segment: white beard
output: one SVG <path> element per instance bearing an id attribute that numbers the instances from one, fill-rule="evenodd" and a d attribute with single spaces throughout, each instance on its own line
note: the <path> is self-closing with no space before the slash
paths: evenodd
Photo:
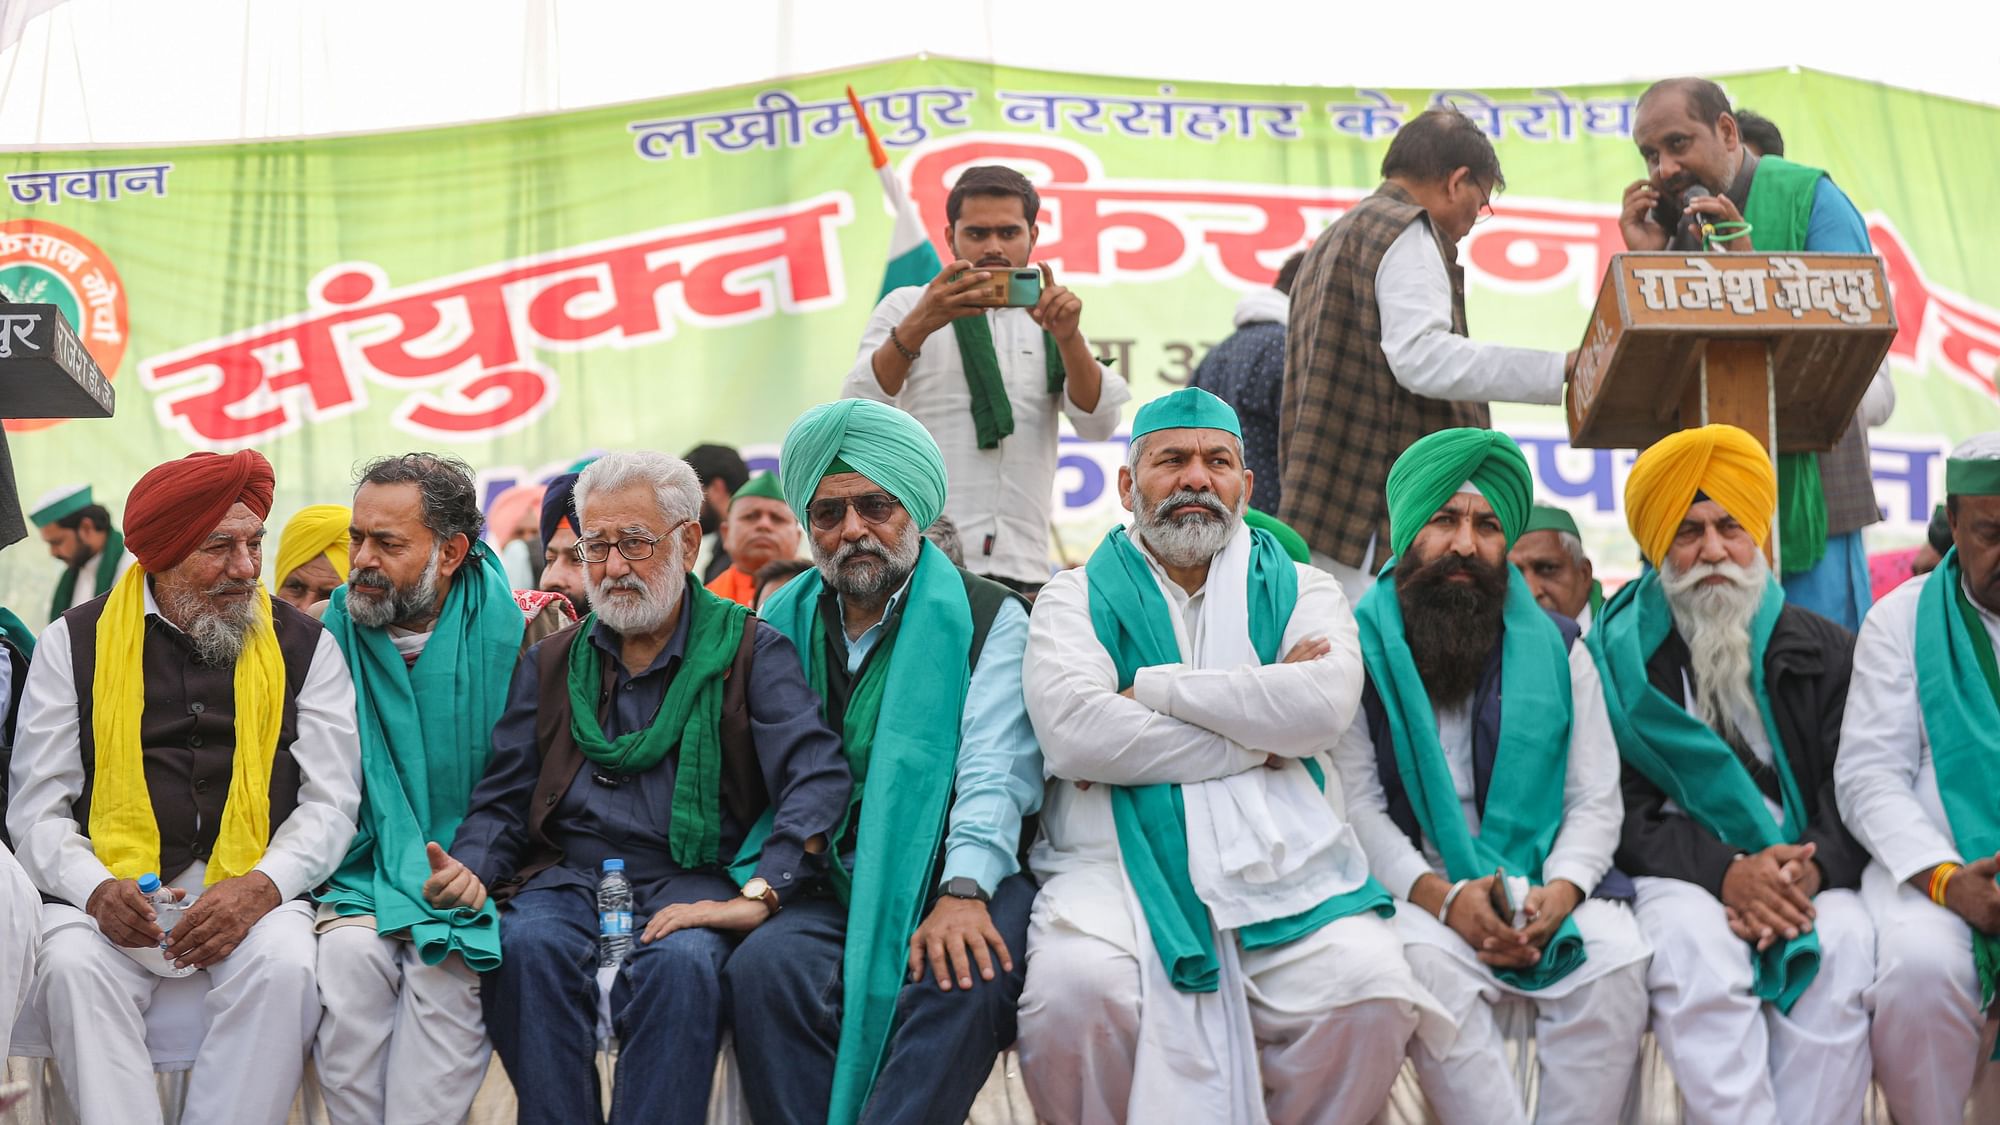
<path id="1" fill-rule="evenodd" d="M 632 574 L 613 579 L 608 577 L 590 585 L 591 606 L 604 624 L 618 634 L 645 633 L 661 626 L 682 601 L 686 579 L 685 574 L 677 567 L 665 567 L 658 582 L 650 584 Z M 640 594 L 640 598 L 612 597 L 612 590 L 631 590 Z M 678 547 L 678 533 L 670 539 Z"/>
<path id="2" fill-rule="evenodd" d="M 1135 530 L 1160 561 L 1169 566 L 1192 567 L 1207 563 L 1226 547 L 1239 525 L 1249 494 L 1246 488 L 1234 512 L 1230 512 L 1214 494 L 1180 490 L 1164 498 L 1156 505 L 1146 505 L 1135 482 L 1130 493 L 1135 519 Z M 1190 503 L 1203 504 L 1213 515 L 1168 516 L 1169 511 Z"/>
<path id="3" fill-rule="evenodd" d="M 1668 565 L 1662 567 L 1662 586 L 1676 625 L 1688 647 L 1698 716 L 1727 740 L 1743 741 L 1735 717 L 1761 714 L 1752 687 L 1752 649 L 1749 628 L 1760 606 L 1769 577 L 1768 564 L 1760 552 L 1748 568 L 1729 562 L 1695 565 L 1683 574 Z M 1701 581 L 1717 574 L 1729 579 L 1729 583 L 1702 587 Z"/>

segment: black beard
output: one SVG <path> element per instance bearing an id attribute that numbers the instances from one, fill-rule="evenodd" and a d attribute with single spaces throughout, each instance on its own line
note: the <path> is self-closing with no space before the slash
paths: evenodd
<path id="1" fill-rule="evenodd" d="M 1427 563 L 1398 566 L 1393 581 L 1404 622 L 1405 636 L 1416 667 L 1434 704 L 1455 705 L 1473 692 L 1500 637 L 1508 582 L 1504 564 L 1496 569 L 1473 557 L 1449 553 Z M 1470 585 L 1447 580 L 1456 573 L 1472 576 Z"/>

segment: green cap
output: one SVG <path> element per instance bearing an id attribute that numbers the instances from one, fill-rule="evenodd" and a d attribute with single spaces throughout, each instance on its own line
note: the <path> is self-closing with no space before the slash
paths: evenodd
<path id="1" fill-rule="evenodd" d="M 30 520 L 38 527 L 45 527 L 93 504 L 92 487 L 87 484 L 76 484 L 56 489 L 46 494 L 39 499 L 30 514 Z"/>
<path id="2" fill-rule="evenodd" d="M 2000 431 L 1979 434 L 1962 442 L 1952 450 L 1946 463 L 1946 495 L 2000 495 Z"/>
<path id="3" fill-rule="evenodd" d="M 1565 509 L 1544 503 L 1537 502 L 1532 507 L 1522 534 L 1546 530 L 1563 532 L 1581 538 L 1578 526 L 1570 513 Z"/>
<path id="4" fill-rule="evenodd" d="M 769 499 L 781 504 L 785 502 L 780 483 L 775 473 L 767 471 L 755 476 L 733 494 L 730 504 L 747 497 Z"/>
<path id="5" fill-rule="evenodd" d="M 1149 433 L 1164 429 L 1199 428 L 1224 430 L 1241 440 L 1242 434 L 1237 414 L 1225 401 L 1208 391 L 1192 386 L 1155 399 L 1141 407 L 1135 414 L 1131 436 L 1135 440 Z"/>

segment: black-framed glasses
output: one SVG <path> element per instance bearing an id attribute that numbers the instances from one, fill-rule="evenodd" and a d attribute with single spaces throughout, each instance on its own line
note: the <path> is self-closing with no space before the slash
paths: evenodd
<path id="1" fill-rule="evenodd" d="M 899 500 L 885 493 L 870 493 L 851 497 L 833 497 L 816 500 L 809 504 L 807 510 L 808 519 L 815 528 L 824 531 L 836 529 L 845 521 L 847 509 L 851 506 L 864 522 L 877 525 L 886 522 L 901 505 Z"/>
<path id="2" fill-rule="evenodd" d="M 1479 225 L 1493 218 L 1494 212 L 1492 205 L 1492 192 L 1490 188 L 1481 187 L 1482 199 L 1479 210 L 1474 219 L 1474 224 Z"/>
<path id="3" fill-rule="evenodd" d="M 636 534 L 627 535 L 615 541 L 600 539 L 582 539 L 572 549 L 577 561 L 586 564 L 601 564 L 607 561 L 614 549 L 627 561 L 644 561 L 652 556 L 658 543 L 674 536 L 682 525 L 696 521 L 683 520 L 670 527 L 664 536 L 654 537 Z"/>

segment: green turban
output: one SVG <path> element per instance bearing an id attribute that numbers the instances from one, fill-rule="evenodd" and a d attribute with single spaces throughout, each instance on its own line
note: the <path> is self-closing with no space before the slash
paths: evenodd
<path id="1" fill-rule="evenodd" d="M 1517 444 L 1505 434 L 1490 429 L 1456 428 L 1433 433 L 1412 444 L 1395 462 L 1388 475 L 1385 491 L 1390 520 L 1392 553 L 1399 556 L 1405 552 L 1421 527 L 1466 483 L 1472 484 L 1491 505 L 1511 546 L 1524 529 L 1532 504 L 1532 480 L 1528 462 Z"/>
<path id="2" fill-rule="evenodd" d="M 1567 510 L 1551 505 L 1537 502 L 1532 507 L 1530 514 L 1521 534 L 1543 531 L 1555 531 L 1581 538 L 1577 523 Z"/>
<path id="3" fill-rule="evenodd" d="M 785 501 L 803 521 L 821 479 L 835 471 L 854 471 L 867 477 L 899 500 L 920 529 L 929 527 L 942 512 L 947 493 L 947 474 L 941 451 L 929 432 L 910 413 L 867 399 L 847 399 L 812 407 L 791 426 L 782 445 L 779 473 Z"/>

